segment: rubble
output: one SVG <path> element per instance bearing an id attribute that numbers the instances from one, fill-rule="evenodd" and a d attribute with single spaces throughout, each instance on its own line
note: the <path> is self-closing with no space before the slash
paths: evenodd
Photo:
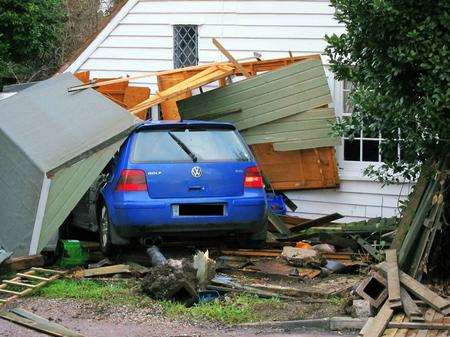
<path id="1" fill-rule="evenodd" d="M 324 257 L 317 250 L 311 249 L 305 249 L 292 247 L 284 246 L 281 256 L 287 260 L 289 264 L 298 267 L 312 267 L 319 268 L 325 265 L 326 261 Z"/>
<path id="2" fill-rule="evenodd" d="M 153 298 L 161 300 L 171 300 L 180 302 L 186 305 L 192 305 L 197 299 L 197 283 L 196 271 L 191 261 L 181 260 L 181 267 L 177 264 L 171 263 L 169 259 L 167 263 L 158 265 L 151 268 L 149 272 L 143 279 L 141 286 L 143 292 Z"/>

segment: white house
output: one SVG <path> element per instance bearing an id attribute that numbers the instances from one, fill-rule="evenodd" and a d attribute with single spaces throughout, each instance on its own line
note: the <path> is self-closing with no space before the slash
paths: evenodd
<path id="1" fill-rule="evenodd" d="M 172 68 L 187 65 L 206 63 L 226 60 L 210 40 L 215 36 L 237 59 L 251 57 L 255 51 L 261 53 L 263 59 L 287 57 L 290 50 L 295 55 L 323 52 L 326 45 L 324 34 L 342 34 L 346 29 L 333 18 L 334 10 L 326 0 L 274 0 L 196 0 L 188 1 L 128 0 L 106 26 L 66 70 L 72 72 L 89 70 L 92 77 L 114 77 Z M 380 139 L 378 135 L 363 135 L 354 141 L 342 140 L 342 144 L 336 147 L 341 183 L 339 189 L 292 191 L 287 194 L 298 204 L 297 214 L 308 219 L 334 212 L 338 212 L 346 216 L 343 221 L 359 220 L 379 216 L 389 217 L 397 214 L 398 201 L 409 193 L 411 187 L 408 183 L 383 187 L 364 176 L 361 171 L 370 164 L 377 165 L 380 161 L 378 147 Z M 337 116 L 342 116 L 348 113 L 344 103 L 346 85 L 337 81 L 327 71 Z M 153 93 L 157 90 L 155 76 L 133 82 L 139 85 L 150 87 Z M 324 64 L 327 69 L 327 59 L 323 57 Z"/>

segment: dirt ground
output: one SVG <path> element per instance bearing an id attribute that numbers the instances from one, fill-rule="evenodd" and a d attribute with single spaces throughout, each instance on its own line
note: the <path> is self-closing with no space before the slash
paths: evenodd
<path id="1" fill-rule="evenodd" d="M 323 331 L 300 330 L 292 331 L 235 328 L 213 323 L 182 320 L 175 320 L 165 317 L 160 310 L 156 307 L 142 309 L 132 308 L 125 306 L 103 306 L 88 302 L 69 300 L 54 300 L 39 298 L 28 298 L 12 303 L 13 307 L 17 306 L 35 313 L 43 317 L 72 329 L 89 337 L 104 337 L 108 336 L 129 337 L 182 337 L 192 336 L 198 337 L 202 336 L 215 337 L 239 337 L 244 336 L 248 337 L 265 336 L 275 337 L 290 336 L 306 337 L 311 336 L 317 337 L 354 336 L 354 334 Z M 40 337 L 44 335 L 34 331 L 0 319 L 0 337 Z"/>

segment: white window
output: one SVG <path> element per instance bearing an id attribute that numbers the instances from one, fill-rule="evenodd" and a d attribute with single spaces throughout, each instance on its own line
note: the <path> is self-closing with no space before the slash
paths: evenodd
<path id="1" fill-rule="evenodd" d="M 174 68 L 179 68 L 197 65 L 198 63 L 198 26 L 194 25 L 174 25 L 173 29 L 174 45 L 173 50 L 173 54 Z"/>
<path id="2" fill-rule="evenodd" d="M 365 127 L 358 130 L 354 130 L 352 137 L 343 137 L 343 160 L 347 162 L 357 162 L 364 164 L 382 163 L 382 154 L 380 150 L 380 145 L 383 139 L 381 134 L 378 132 L 372 132 L 365 130 Z M 350 82 L 344 81 L 342 85 L 343 97 L 342 118 L 351 116 L 352 112 L 352 108 L 348 101 L 349 92 L 351 91 L 352 87 Z M 400 156 L 400 149 L 398 148 L 397 155 Z"/>

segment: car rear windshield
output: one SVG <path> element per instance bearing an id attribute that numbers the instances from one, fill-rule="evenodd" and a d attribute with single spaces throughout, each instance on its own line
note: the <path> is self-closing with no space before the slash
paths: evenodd
<path id="1" fill-rule="evenodd" d="M 192 130 L 186 129 L 184 130 L 159 130 L 153 131 L 147 130 L 143 130 L 137 133 L 135 140 L 132 158 L 133 162 L 157 163 L 170 162 L 203 162 L 250 161 L 252 157 L 241 139 L 234 130 Z"/>

